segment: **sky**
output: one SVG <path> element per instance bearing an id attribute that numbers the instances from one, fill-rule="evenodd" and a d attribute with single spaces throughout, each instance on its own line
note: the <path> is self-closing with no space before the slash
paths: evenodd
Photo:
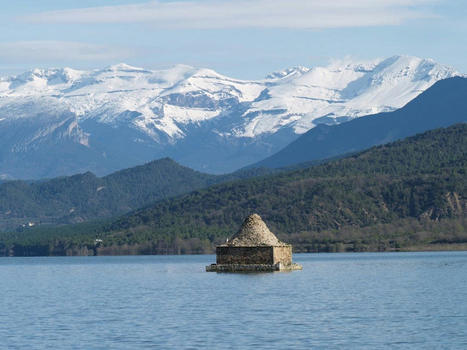
<path id="1" fill-rule="evenodd" d="M 467 73 L 467 0 L 196 0 L 161 0 L 155 1 L 133 0 L 0 0 L 0 76 L 15 74 L 34 68 L 69 67 L 80 69 L 95 69 L 122 62 L 147 69 L 160 69 L 180 64 L 211 68 L 223 74 L 242 79 L 259 79 L 271 72 L 299 65 L 308 67 L 324 65 L 339 59 L 366 60 L 401 55 L 409 55 L 432 59 L 455 68 L 462 73 Z"/>

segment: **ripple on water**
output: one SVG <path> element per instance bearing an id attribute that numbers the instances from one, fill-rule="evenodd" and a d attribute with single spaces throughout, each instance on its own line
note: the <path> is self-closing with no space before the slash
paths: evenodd
<path id="1" fill-rule="evenodd" d="M 289 273 L 242 274 L 204 273 L 204 267 L 214 261 L 214 256 L 163 256 L 64 258 L 0 258 L 0 338 L 5 348 L 47 349 L 51 348 L 94 349 L 174 348 L 183 349 L 217 348 L 296 349 L 312 348 L 373 349 L 439 348 L 467 349 L 467 252 L 439 253 L 300 254 L 294 257 L 305 269 Z"/>

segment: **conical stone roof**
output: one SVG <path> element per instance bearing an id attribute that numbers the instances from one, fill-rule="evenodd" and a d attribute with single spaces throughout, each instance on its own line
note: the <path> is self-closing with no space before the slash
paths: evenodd
<path id="1" fill-rule="evenodd" d="M 249 246 L 247 247 L 256 246 L 283 246 L 288 244 L 279 241 L 277 238 L 268 228 L 264 222 L 258 214 L 252 214 L 246 218 L 241 227 L 239 231 L 233 236 L 229 240 L 225 245 L 232 246 Z"/>

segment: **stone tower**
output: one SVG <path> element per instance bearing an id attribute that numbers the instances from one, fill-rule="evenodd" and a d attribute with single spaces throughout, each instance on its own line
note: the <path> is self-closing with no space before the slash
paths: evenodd
<path id="1" fill-rule="evenodd" d="M 206 267 L 207 271 L 229 272 L 246 271 L 270 271 L 291 270 L 302 269 L 300 265 L 292 263 L 292 246 L 281 241 L 271 232 L 258 214 L 252 214 L 246 218 L 238 232 L 234 235 L 224 244 L 216 247 L 216 263 Z"/>

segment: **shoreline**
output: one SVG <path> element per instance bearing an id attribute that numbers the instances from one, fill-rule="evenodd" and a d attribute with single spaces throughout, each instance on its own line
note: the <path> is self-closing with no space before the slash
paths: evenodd
<path id="1" fill-rule="evenodd" d="M 455 243 L 451 244 L 428 244 L 403 247 L 397 249 L 375 250 L 361 250 L 357 251 L 353 250 L 339 251 L 314 251 L 294 250 L 293 254 L 329 254 L 352 253 L 358 254 L 359 253 L 402 253 L 425 252 L 442 252 L 463 251 L 467 251 L 467 243 Z M 36 257 L 88 257 L 111 256 L 170 256 L 193 255 L 214 255 L 216 251 L 207 252 L 176 253 L 172 251 L 168 251 L 164 253 L 152 254 L 129 252 L 128 251 L 114 254 L 89 254 L 93 250 L 87 250 L 85 254 L 80 254 L 75 251 L 74 254 L 62 254 L 36 255 L 32 254 L 28 255 L 8 255 L 4 254 L 0 255 L 0 258 Z"/>

